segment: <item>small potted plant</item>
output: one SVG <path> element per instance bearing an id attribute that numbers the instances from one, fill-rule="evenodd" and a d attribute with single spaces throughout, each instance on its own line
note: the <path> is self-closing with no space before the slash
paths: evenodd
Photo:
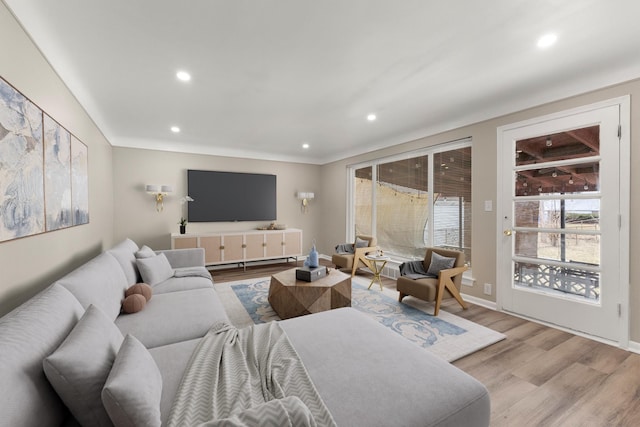
<path id="1" fill-rule="evenodd" d="M 186 228 L 187 222 L 186 218 L 182 217 L 179 222 L 180 228 L 180 234 L 185 234 L 186 232 Z"/>

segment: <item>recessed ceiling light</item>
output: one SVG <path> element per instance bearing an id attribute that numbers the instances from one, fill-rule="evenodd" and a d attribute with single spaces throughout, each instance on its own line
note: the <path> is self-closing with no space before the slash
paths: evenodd
<path id="1" fill-rule="evenodd" d="M 307 149 L 311 146 L 307 143 L 303 143 L 305 144 L 302 144 L 302 148 L 305 149 Z"/>
<path id="2" fill-rule="evenodd" d="M 176 74 L 176 76 L 179 80 L 184 81 L 189 81 L 191 80 L 191 76 L 188 72 L 184 71 L 178 71 Z"/>
<path id="3" fill-rule="evenodd" d="M 173 126 L 169 129 L 174 133 L 178 133 L 180 132 L 180 128 L 176 126 Z"/>
<path id="4" fill-rule="evenodd" d="M 557 40 L 557 35 L 553 33 L 549 33 L 544 35 L 538 39 L 537 46 L 542 49 L 547 48 L 553 45 Z"/>
<path id="5" fill-rule="evenodd" d="M 377 118 L 375 114 L 372 113 L 367 116 L 367 120 L 371 122 L 376 120 L 376 118 Z"/>

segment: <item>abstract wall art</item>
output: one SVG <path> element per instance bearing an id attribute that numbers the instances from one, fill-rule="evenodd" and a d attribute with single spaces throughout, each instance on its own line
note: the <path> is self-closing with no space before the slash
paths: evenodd
<path id="1" fill-rule="evenodd" d="M 70 133 L 51 118 L 44 114 L 44 143 L 45 187 L 46 231 L 51 231 L 72 226 L 71 165 L 71 140 Z"/>
<path id="2" fill-rule="evenodd" d="M 7 82 L 0 77 L 0 242 L 89 223 L 88 170 L 88 147 Z"/>
<path id="3" fill-rule="evenodd" d="M 71 177 L 72 187 L 73 217 L 73 225 L 81 225 L 89 222 L 89 206 L 88 183 L 88 148 L 80 141 L 72 135 L 71 144 Z"/>

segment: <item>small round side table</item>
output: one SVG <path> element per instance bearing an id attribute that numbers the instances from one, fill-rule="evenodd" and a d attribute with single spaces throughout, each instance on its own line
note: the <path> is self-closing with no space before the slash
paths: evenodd
<path id="1" fill-rule="evenodd" d="M 374 274 L 374 276 L 368 288 L 371 289 L 371 287 L 377 279 L 380 286 L 380 290 L 384 289 L 383 288 L 380 275 L 384 268 L 386 264 L 390 259 L 388 256 L 382 256 L 366 255 L 365 257 L 369 262 L 371 268 Z"/>

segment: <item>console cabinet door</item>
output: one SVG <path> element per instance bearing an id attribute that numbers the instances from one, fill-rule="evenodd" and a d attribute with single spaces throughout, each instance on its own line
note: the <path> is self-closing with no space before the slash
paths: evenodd
<path id="1" fill-rule="evenodd" d="M 197 248 L 197 237 L 175 237 L 174 236 L 173 241 L 172 249 L 180 249 Z"/>
<path id="2" fill-rule="evenodd" d="M 284 232 L 284 244 L 285 242 L 284 251 L 284 256 L 294 256 L 301 255 L 302 251 L 302 247 L 301 237 L 302 233 L 299 231 L 292 231 L 288 232 Z"/>
<path id="3" fill-rule="evenodd" d="M 265 235 L 261 233 L 257 233 L 255 234 L 249 234 L 245 235 L 245 259 L 248 260 L 256 259 L 260 259 L 264 258 L 265 254 Z"/>
<path id="4" fill-rule="evenodd" d="M 205 237 L 200 237 L 200 242 L 199 247 L 204 248 L 205 252 L 205 264 L 210 264 L 217 263 L 221 262 L 222 258 L 222 252 L 223 248 L 222 243 L 222 236 L 207 236 Z"/>
<path id="5" fill-rule="evenodd" d="M 276 233 L 265 233 L 266 249 L 266 257 L 271 258 L 275 258 L 283 256 L 283 244 L 284 246 L 283 236 L 281 232 Z"/>
<path id="6" fill-rule="evenodd" d="M 223 235 L 223 262 L 229 262 L 242 261 L 244 258 L 243 239 L 243 235 Z"/>

